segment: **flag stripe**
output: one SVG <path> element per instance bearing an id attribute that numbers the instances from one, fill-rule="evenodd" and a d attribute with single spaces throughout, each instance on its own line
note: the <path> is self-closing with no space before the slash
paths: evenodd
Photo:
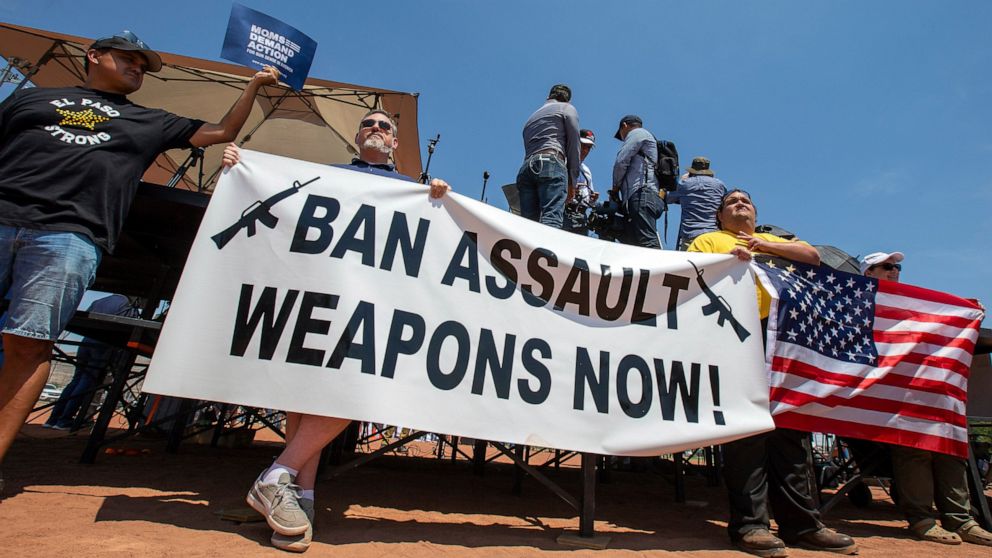
<path id="1" fill-rule="evenodd" d="M 874 326 L 875 332 L 898 331 L 910 331 L 927 333 L 931 333 L 943 336 L 965 338 L 974 341 L 978 339 L 977 323 L 975 328 L 965 329 L 932 322 L 910 322 L 898 320 L 891 320 L 876 315 Z"/>
<path id="2" fill-rule="evenodd" d="M 970 365 L 972 357 L 972 352 L 959 348 L 949 347 L 935 344 L 923 343 L 876 343 L 879 354 L 888 357 L 916 354 L 955 362 Z"/>
<path id="3" fill-rule="evenodd" d="M 906 309 L 887 306 L 877 305 L 875 310 L 876 316 L 890 319 L 914 322 L 927 322 L 944 324 L 960 328 L 970 327 L 975 325 L 975 320 L 964 317 L 935 314 L 916 312 Z"/>
<path id="4" fill-rule="evenodd" d="M 927 366 L 935 368 L 942 368 L 966 376 L 969 372 L 970 366 L 966 366 L 961 362 L 948 359 L 936 358 L 926 354 L 910 353 L 911 354 L 888 356 L 878 358 L 877 367 L 889 367 L 901 362 Z"/>
<path id="5" fill-rule="evenodd" d="M 889 373 L 900 374 L 904 376 L 947 382 L 965 390 L 967 383 L 967 376 L 943 367 L 934 367 L 930 366 L 898 361 L 889 366 L 880 366 L 867 368 L 861 364 L 832 359 L 826 359 L 814 351 L 801 346 L 789 343 L 781 342 L 776 345 L 776 352 L 779 357 L 803 362 L 825 372 L 860 377 L 880 376 Z"/>
<path id="6" fill-rule="evenodd" d="M 841 407 L 891 413 L 896 421 L 900 420 L 906 417 L 930 421 L 942 422 L 959 427 L 967 428 L 967 418 L 959 412 L 922 405 L 876 397 L 864 396 L 845 398 L 833 395 L 829 396 L 814 395 L 782 388 L 773 388 L 770 395 L 773 400 L 797 407 L 812 403 L 816 403 L 831 408 Z"/>
<path id="7" fill-rule="evenodd" d="M 793 412 L 787 412 L 775 416 L 776 426 L 781 427 L 814 432 L 834 433 L 839 435 L 872 440 L 887 443 L 915 447 L 920 449 L 964 457 L 968 454 L 968 445 L 966 441 L 931 435 L 924 435 L 894 428 L 887 428 L 865 423 L 832 418 L 805 415 Z"/>
<path id="8" fill-rule="evenodd" d="M 964 413 L 966 409 L 966 402 L 953 396 L 949 396 L 946 389 L 918 389 L 912 384 L 913 378 L 907 378 L 912 385 L 906 386 L 891 385 L 874 380 L 885 380 L 888 374 L 875 376 L 871 381 L 865 381 L 856 386 L 848 386 L 813 382 L 800 376 L 771 372 L 776 376 L 771 383 L 779 388 L 822 397 L 834 396 L 850 399 L 867 393 L 874 397 L 900 402 L 905 401 L 948 411 Z"/>
<path id="9" fill-rule="evenodd" d="M 895 294 L 935 303 L 967 308 L 974 310 L 980 310 L 979 306 L 973 302 L 967 299 L 946 293 L 903 283 L 887 281 L 879 281 L 879 292 L 887 294 Z"/>
<path id="10" fill-rule="evenodd" d="M 831 419 L 905 431 L 917 435 L 942 437 L 957 440 L 967 440 L 967 429 L 946 423 L 908 418 L 903 418 L 898 422 L 894 421 L 891 413 L 873 411 L 866 409 L 846 409 L 844 416 L 838 417 L 832 408 L 812 403 L 796 409 L 790 409 L 783 404 L 781 408 L 776 410 L 776 414 L 789 412 L 805 416 Z"/>
<path id="11" fill-rule="evenodd" d="M 943 347 L 948 347 L 961 349 L 969 353 L 973 353 L 975 348 L 975 341 L 964 337 L 960 338 L 952 336 L 942 335 L 936 333 L 916 331 L 875 331 L 873 335 L 876 343 L 923 343 L 935 345 Z"/>
<path id="12" fill-rule="evenodd" d="M 874 384 L 878 384 L 934 393 L 945 394 L 961 401 L 967 401 L 967 391 L 946 382 L 896 374 L 886 374 L 870 381 L 866 377 L 835 373 L 814 366 L 808 363 L 801 361 L 775 357 L 771 370 L 801 377 L 814 382 L 848 388 L 867 388 Z"/>

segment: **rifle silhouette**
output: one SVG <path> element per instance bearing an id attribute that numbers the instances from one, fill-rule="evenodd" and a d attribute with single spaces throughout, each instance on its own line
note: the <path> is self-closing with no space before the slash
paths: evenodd
<path id="1" fill-rule="evenodd" d="M 247 237 L 255 236 L 257 229 L 257 221 L 270 229 L 274 229 L 279 219 L 270 211 L 273 206 L 296 193 L 303 187 L 319 179 L 319 176 L 301 184 L 298 180 L 293 182 L 292 186 L 273 195 L 264 201 L 258 200 L 243 211 L 241 217 L 234 224 L 211 237 L 220 250 L 237 235 L 242 228 L 247 229 Z"/>
<path id="2" fill-rule="evenodd" d="M 710 302 L 702 308 L 703 315 L 708 316 L 718 312 L 717 324 L 722 327 L 728 321 L 741 342 L 743 342 L 750 336 L 750 332 L 733 316 L 732 310 L 723 298 L 715 294 L 703 280 L 703 273 L 694 263 L 690 261 L 690 265 L 694 268 L 697 274 L 697 281 L 703 293 L 709 298 Z"/>

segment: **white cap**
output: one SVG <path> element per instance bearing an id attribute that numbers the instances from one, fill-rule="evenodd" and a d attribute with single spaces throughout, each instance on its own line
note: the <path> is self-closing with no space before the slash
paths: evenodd
<path id="1" fill-rule="evenodd" d="M 884 253 L 886 252 L 876 252 L 867 255 L 862 258 L 860 262 L 860 271 L 863 275 L 867 269 L 873 266 L 890 261 L 893 263 L 900 263 L 904 258 L 904 254 L 900 252 Z"/>

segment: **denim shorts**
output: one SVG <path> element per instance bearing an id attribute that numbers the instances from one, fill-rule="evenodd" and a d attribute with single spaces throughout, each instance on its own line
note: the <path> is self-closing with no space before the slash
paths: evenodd
<path id="1" fill-rule="evenodd" d="M 92 283 L 102 256 L 101 250 L 87 237 L 78 233 L 41 230 L 0 225 L 0 292 L 7 292 L 10 303 L 3 333 L 37 339 L 56 340 L 74 314 L 86 290 Z"/>

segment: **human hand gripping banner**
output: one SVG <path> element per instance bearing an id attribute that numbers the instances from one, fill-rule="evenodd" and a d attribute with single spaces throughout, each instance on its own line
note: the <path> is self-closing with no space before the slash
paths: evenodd
<path id="1" fill-rule="evenodd" d="M 728 256 L 643 249 L 582 237 L 517 217 L 455 193 L 432 201 L 426 187 L 398 180 L 244 150 L 240 163 L 221 177 L 192 248 L 143 388 L 153 393 L 407 426 L 427 431 L 522 444 L 615 455 L 653 455 L 725 442 L 772 428 L 753 277 L 746 264 Z"/>

